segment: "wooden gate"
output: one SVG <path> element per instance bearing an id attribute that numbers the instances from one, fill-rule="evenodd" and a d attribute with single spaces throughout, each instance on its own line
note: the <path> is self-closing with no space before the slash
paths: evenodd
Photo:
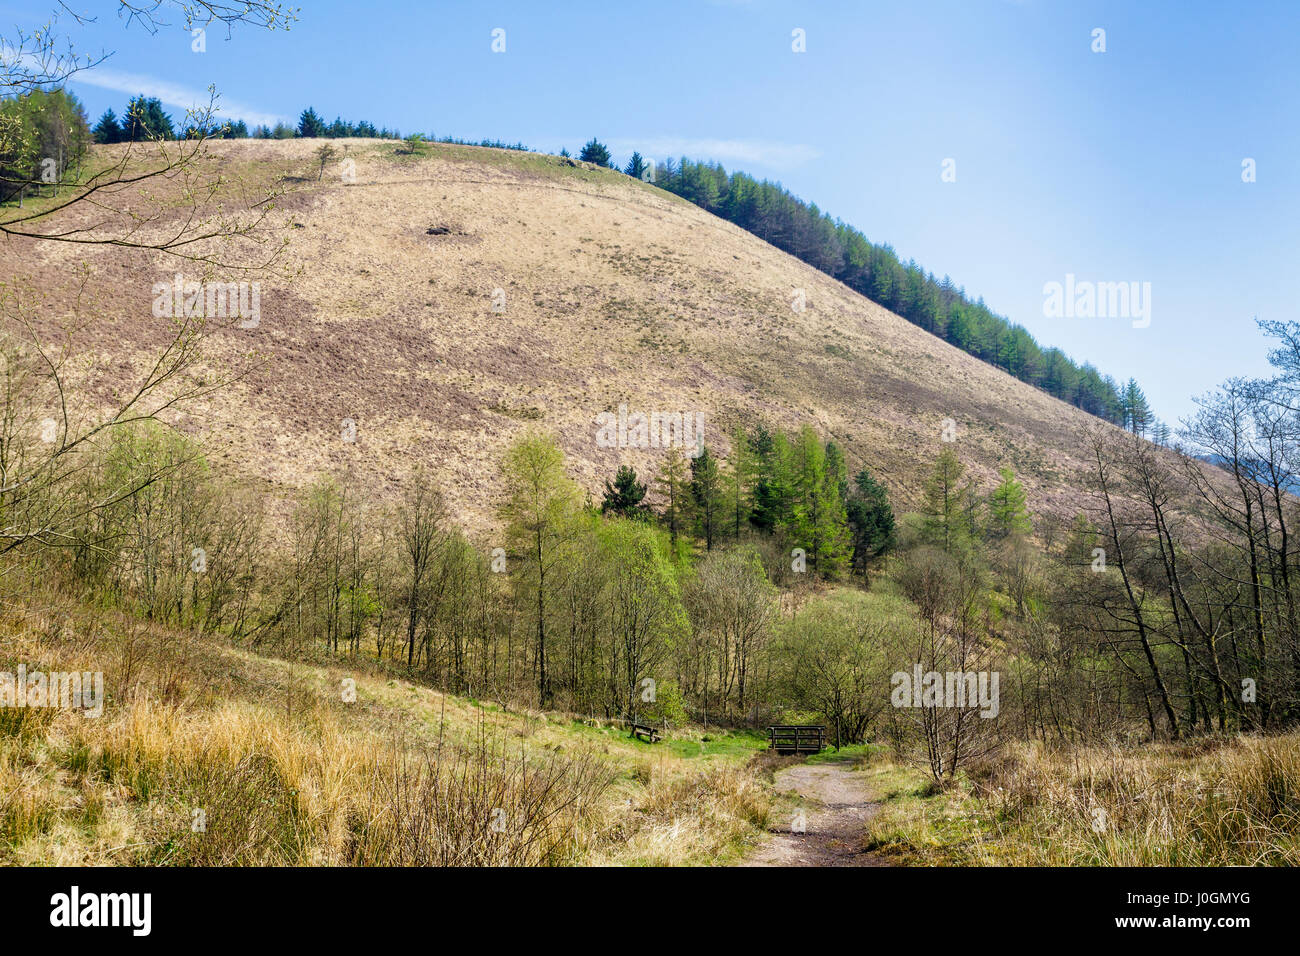
<path id="1" fill-rule="evenodd" d="M 821 725 L 775 725 L 768 727 L 769 749 L 774 750 L 779 754 L 812 754 L 820 752 L 825 747 L 825 727 Z"/>

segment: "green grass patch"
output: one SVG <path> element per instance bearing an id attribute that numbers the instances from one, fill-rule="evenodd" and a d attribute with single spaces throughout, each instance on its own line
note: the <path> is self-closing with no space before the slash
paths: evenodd
<path id="1" fill-rule="evenodd" d="M 934 787 L 929 777 L 920 770 L 891 763 L 881 763 L 866 770 L 868 785 L 880 795 L 883 805 L 866 829 L 865 848 L 894 858 L 895 862 L 905 865 L 988 865 L 997 863 L 995 848 L 991 842 L 996 830 L 961 787 L 945 790 Z"/>
<path id="2" fill-rule="evenodd" d="M 696 736 L 666 739 L 658 746 L 665 745 L 674 755 L 682 757 L 724 757 L 744 759 L 767 748 L 767 736 L 755 732 L 743 731 L 712 731 Z"/>
<path id="3" fill-rule="evenodd" d="M 824 764 L 863 763 L 875 759 L 888 749 L 883 745 L 870 743 L 846 745 L 838 749 L 829 747 L 817 754 L 811 755 L 805 761 L 810 764 Z"/>

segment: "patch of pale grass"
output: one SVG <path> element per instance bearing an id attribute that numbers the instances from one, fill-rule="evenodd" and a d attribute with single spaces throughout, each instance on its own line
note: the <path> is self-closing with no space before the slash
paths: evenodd
<path id="1" fill-rule="evenodd" d="M 685 761 L 666 759 L 650 765 L 645 786 L 628 797 L 605 822 L 604 851 L 596 853 L 594 863 L 666 866 L 691 865 L 714 865 L 735 859 L 766 832 L 771 805 L 770 790 L 763 786 L 755 769 L 736 765 L 708 765 L 700 769 L 684 767 Z"/>
<path id="2" fill-rule="evenodd" d="M 971 768 L 957 789 L 924 797 L 919 773 L 898 788 L 869 828 L 868 844 L 914 862 L 952 864 L 1152 866 L 1300 865 L 1300 734 L 1273 737 L 1210 738 L 1179 744 L 1082 747 L 1072 751 L 1053 751 L 1034 744 L 1012 744 L 999 758 Z"/>
<path id="3" fill-rule="evenodd" d="M 264 658 L 250 652 L 153 630 L 141 634 L 113 619 L 77 620 L 56 635 L 32 617 L 0 618 L 7 649 L 19 659 L 61 669 L 106 669 L 109 704 L 97 720 L 72 712 L 9 710 L 0 744 L 0 862 L 21 864 L 302 865 L 336 864 L 456 865 L 625 863 L 704 864 L 734 856 L 766 828 L 767 792 L 752 772 L 718 758 L 688 758 L 628 741 L 624 732 L 577 724 L 572 716 L 537 711 L 509 712 L 364 671 L 356 672 L 357 704 L 340 705 L 337 690 L 344 669 Z M 176 690 L 178 642 L 190 680 Z M 504 811 L 504 831 L 485 830 L 499 808 Z"/>

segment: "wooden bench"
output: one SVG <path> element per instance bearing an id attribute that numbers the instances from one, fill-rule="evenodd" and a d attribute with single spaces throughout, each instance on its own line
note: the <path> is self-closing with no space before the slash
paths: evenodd
<path id="1" fill-rule="evenodd" d="M 813 754 L 818 753 L 825 748 L 825 727 L 821 725 L 774 725 L 768 727 L 769 749 L 781 754 Z"/>
<path id="2" fill-rule="evenodd" d="M 636 723 L 631 723 L 631 737 L 644 740 L 649 743 L 653 743 L 658 742 L 661 738 L 658 730 L 652 726 Z"/>

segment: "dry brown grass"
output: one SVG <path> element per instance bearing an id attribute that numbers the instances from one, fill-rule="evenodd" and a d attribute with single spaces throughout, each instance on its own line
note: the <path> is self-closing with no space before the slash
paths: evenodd
<path id="1" fill-rule="evenodd" d="M 877 782 L 893 796 L 869 829 L 868 844 L 912 862 L 940 864 L 1167 866 L 1300 865 L 1300 734 L 1269 738 L 1244 737 L 1136 747 L 1084 747 L 1065 754 L 1026 744 L 1013 746 L 1002 758 L 974 768 L 959 787 L 945 792 L 924 792 L 918 776 L 887 764 L 876 769 Z"/>
<path id="2" fill-rule="evenodd" d="M 620 812 L 605 819 L 604 850 L 595 854 L 594 863 L 605 864 L 619 861 L 651 866 L 704 865 L 723 865 L 736 862 L 745 851 L 757 844 L 766 830 L 772 803 L 771 791 L 762 784 L 758 775 L 749 767 L 722 764 L 684 773 L 669 761 L 650 765 L 644 775 L 644 789 L 638 797 L 628 797 Z"/>
<path id="3" fill-rule="evenodd" d="M 119 615 L 46 606 L 0 614 L 0 669 L 103 670 L 109 703 L 100 719 L 69 711 L 0 708 L 0 862 L 17 864 L 306 865 L 447 865 L 702 864 L 733 855 L 760 836 L 765 814 L 764 789 L 736 758 L 686 758 L 578 724 L 562 714 L 509 713 L 493 705 L 445 695 L 372 671 L 274 660 L 141 624 Z M 338 691 L 343 675 L 356 679 L 357 702 L 344 704 Z"/>
<path id="4" fill-rule="evenodd" d="M 773 247 L 669 194 L 617 173 L 505 150 L 433 145 L 422 158 L 398 155 L 392 142 L 346 141 L 334 145 L 356 164 L 356 182 L 346 185 L 332 168 L 321 183 L 295 180 L 275 216 L 291 238 L 292 282 L 267 279 L 259 329 L 225 333 L 220 349 L 229 361 L 253 348 L 266 360 L 243 383 L 188 410 L 178 421 L 184 429 L 208 435 L 217 467 L 230 466 L 280 492 L 301 486 L 319 473 L 353 469 L 380 493 L 392 494 L 407 469 L 420 462 L 437 475 L 460 519 L 471 531 L 490 528 L 501 452 L 523 427 L 538 423 L 558 435 L 579 481 L 594 490 L 621 460 L 650 471 L 659 452 L 597 448 L 594 417 L 625 402 L 634 410 L 703 410 L 710 439 L 725 449 L 724 429 L 761 420 L 787 428 L 810 422 L 884 477 L 902 506 L 912 505 L 937 448 L 942 419 L 958 421 L 962 459 L 987 482 L 1002 463 L 1022 474 L 1034 511 L 1071 516 L 1078 507 L 1078 435 L 1090 417 L 960 352 Z M 2 269 L 70 297 L 72 264 L 84 257 L 91 269 L 90 295 L 102 312 L 86 342 L 101 370 L 138 360 L 160 331 L 150 315 L 151 285 L 177 271 L 176 263 L 109 248 L 39 250 L 17 243 Z M 262 184 L 307 172 L 316 141 L 225 141 L 212 144 L 229 178 Z M 794 288 L 806 289 L 808 309 L 796 315 L 789 305 Z M 344 417 L 359 424 L 355 444 L 339 438 Z M 506 312 L 490 311 L 495 287 L 506 291 Z"/>

